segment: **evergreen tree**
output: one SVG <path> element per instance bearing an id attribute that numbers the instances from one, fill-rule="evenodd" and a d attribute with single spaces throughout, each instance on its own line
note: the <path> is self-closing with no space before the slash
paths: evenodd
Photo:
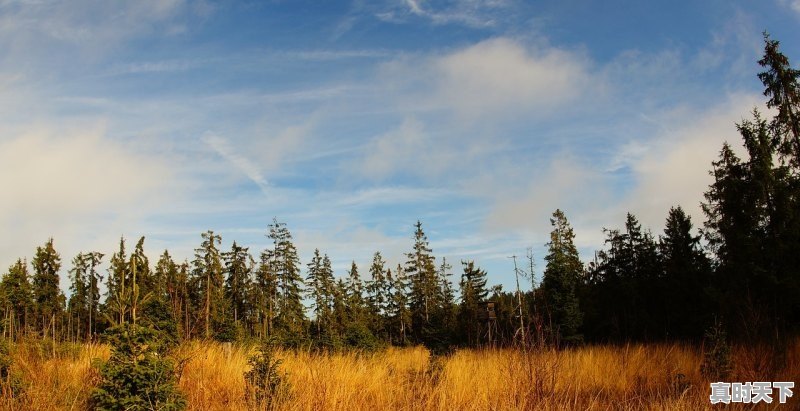
<path id="1" fill-rule="evenodd" d="M 83 338 L 88 333 L 89 313 L 89 294 L 88 273 L 89 269 L 88 262 L 83 253 L 79 253 L 72 261 L 73 267 L 69 270 L 69 275 L 71 283 L 70 288 L 71 294 L 67 306 L 70 320 L 73 324 L 76 337 Z"/>
<path id="2" fill-rule="evenodd" d="M 758 74 L 759 78 L 765 86 L 764 95 L 769 98 L 767 106 L 778 111 L 771 125 L 773 136 L 773 142 L 782 156 L 789 158 L 795 167 L 800 167 L 800 70 L 792 68 L 787 57 L 779 51 L 779 41 L 771 39 L 765 31 L 764 36 L 764 56 L 758 63 L 767 70 Z"/>
<path id="3" fill-rule="evenodd" d="M 302 302 L 302 289 L 303 281 L 300 274 L 299 259 L 296 248 L 292 242 L 292 237 L 285 223 L 280 223 L 274 218 L 269 227 L 268 239 L 273 240 L 272 261 L 278 281 L 278 321 L 285 331 L 294 336 L 302 334 L 305 329 L 305 308 Z"/>
<path id="4" fill-rule="evenodd" d="M 29 323 L 29 315 L 33 310 L 33 296 L 26 262 L 19 258 L 17 262 L 11 265 L 0 283 L 0 293 L 5 304 L 6 317 L 10 319 L 10 325 L 8 323 L 9 335 L 12 340 L 22 334 L 26 334 Z"/>
<path id="5" fill-rule="evenodd" d="M 549 313 L 551 324 L 551 331 L 563 341 L 568 343 L 578 342 L 583 338 L 579 330 L 582 323 L 582 317 L 576 292 L 576 286 L 580 279 L 583 271 L 583 267 L 574 244 L 574 233 L 562 210 L 556 210 L 551 221 L 553 228 L 548 245 L 548 252 L 545 257 L 546 265 L 541 286 L 544 293 L 546 305 L 546 312 Z"/>
<path id="6" fill-rule="evenodd" d="M 267 249 L 262 252 L 260 258 L 260 263 L 256 272 L 254 284 L 253 285 L 251 301 L 256 305 L 258 320 L 261 326 L 259 332 L 262 338 L 266 338 L 273 335 L 273 322 L 276 315 L 276 311 L 278 300 L 278 281 L 275 260 L 275 255 L 272 249 Z"/>
<path id="7" fill-rule="evenodd" d="M 706 291 L 710 285 L 710 264 L 699 243 L 700 236 L 693 236 L 691 218 L 679 207 L 672 207 L 669 212 L 664 233 L 659 242 L 659 246 L 664 272 L 664 285 L 660 290 L 663 294 L 668 307 L 665 328 L 671 336 L 684 338 L 701 336 L 707 325 L 711 323 L 711 308 L 709 302 L 711 298 Z"/>
<path id="8" fill-rule="evenodd" d="M 459 285 L 460 287 L 461 300 L 459 312 L 459 323 L 462 334 L 462 338 L 470 345 L 477 345 L 479 341 L 479 314 L 481 309 L 481 305 L 486 299 L 488 295 L 488 291 L 486 288 L 486 272 L 475 266 L 474 261 L 462 261 L 463 271 Z"/>
<path id="9" fill-rule="evenodd" d="M 363 285 L 355 261 L 353 261 L 350 269 L 348 272 L 348 278 L 346 284 L 348 315 L 349 323 L 353 323 L 362 325 L 366 323 L 365 312 L 365 302 L 363 294 Z"/>
<path id="10" fill-rule="evenodd" d="M 388 311 L 390 287 L 386 272 L 385 262 L 379 252 L 375 252 L 372 263 L 370 267 L 370 280 L 367 281 L 365 288 L 367 296 L 367 302 L 372 332 L 376 335 L 383 335 L 388 338 L 385 334 L 386 332 L 386 323 L 385 319 Z"/>
<path id="11" fill-rule="evenodd" d="M 411 312 L 411 321 L 416 340 L 424 343 L 430 333 L 431 315 L 439 303 L 439 284 L 432 252 L 420 221 L 416 221 L 413 250 L 406 254 L 407 258 L 405 273 L 410 283 L 409 303 Z"/>
<path id="12" fill-rule="evenodd" d="M 234 322 L 238 325 L 241 320 L 247 316 L 247 292 L 250 287 L 251 278 L 254 261 L 247 248 L 241 247 L 234 240 L 231 251 L 222 254 L 225 262 L 225 269 L 227 276 L 225 287 L 225 294 L 233 309 L 233 316 Z"/>
<path id="13" fill-rule="evenodd" d="M 126 304 L 127 298 L 131 284 L 126 285 L 126 281 L 130 276 L 130 267 L 125 248 L 125 240 L 121 236 L 118 251 L 112 255 L 107 279 L 105 309 L 109 322 L 119 324 L 125 322 L 126 314 L 129 308 Z"/>
<path id="14" fill-rule="evenodd" d="M 314 324 L 316 326 L 317 338 L 321 338 L 323 329 L 327 330 L 330 326 L 331 318 L 331 306 L 332 279 L 328 277 L 324 263 L 323 258 L 320 254 L 319 249 L 315 249 L 314 255 L 308 265 L 308 275 L 306 281 L 308 288 L 308 296 L 312 301 L 312 311 L 315 317 Z M 330 260 L 327 260 L 327 264 L 330 264 Z"/>
<path id="15" fill-rule="evenodd" d="M 55 319 L 63 313 L 64 297 L 59 288 L 59 271 L 61 267 L 61 260 L 53 245 L 53 240 L 51 237 L 43 247 L 37 247 L 36 253 L 32 263 L 34 271 L 32 287 L 35 305 L 34 306 L 37 324 L 46 337 L 49 329 L 55 329 Z"/>
<path id="16" fill-rule="evenodd" d="M 195 259 L 192 264 L 195 287 L 201 299 L 202 308 L 202 322 L 204 329 L 204 338 L 216 337 L 224 326 L 225 304 L 223 284 L 224 280 L 221 256 L 219 251 L 220 237 L 210 230 L 202 234 L 203 241 L 200 247 L 195 250 Z"/>
<path id="17" fill-rule="evenodd" d="M 408 334 L 411 329 L 412 315 L 408 305 L 409 283 L 404 269 L 398 264 L 395 274 L 393 284 L 393 291 L 390 301 L 390 310 L 393 328 L 396 333 L 394 340 L 398 345 L 406 345 L 408 342 Z"/>

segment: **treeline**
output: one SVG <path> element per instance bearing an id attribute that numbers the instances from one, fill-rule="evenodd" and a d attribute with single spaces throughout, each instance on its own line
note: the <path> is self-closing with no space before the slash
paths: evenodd
<path id="1" fill-rule="evenodd" d="M 663 233 L 655 235 L 629 213 L 621 229 L 605 229 L 605 246 L 584 264 L 574 243 L 574 233 L 563 211 L 555 210 L 541 282 L 527 292 L 487 286 L 486 272 L 467 259 L 456 267 L 434 255 L 420 222 L 416 223 L 412 246 L 403 264 L 391 267 L 377 251 L 369 267 L 352 266 L 345 277 L 335 277 L 329 256 L 317 249 L 303 266 L 286 224 L 273 220 L 266 233 L 272 245 L 256 254 L 234 242 L 229 250 L 220 250 L 221 237 L 212 231 L 204 233 L 192 261 L 176 262 L 166 250 L 153 264 L 144 253 L 144 237 L 130 247 L 123 238 L 108 259 L 110 267 L 102 274 L 98 268 L 107 256 L 97 251 L 80 253 L 68 264 L 70 295 L 68 300 L 59 288 L 59 274 L 63 263 L 51 240 L 37 249 L 31 263 L 21 259 L 11 266 L 0 282 L 3 335 L 13 339 L 29 336 L 67 340 L 93 340 L 115 325 L 131 323 L 154 328 L 174 341 L 197 338 L 231 341 L 250 338 L 274 338 L 289 346 L 346 347 L 370 348 L 385 345 L 425 344 L 434 348 L 527 342 L 571 344 L 587 341 L 698 339 L 714 323 L 723 323 L 735 337 L 749 340 L 781 337 L 797 333 L 800 323 L 800 71 L 792 68 L 775 41 L 766 36 L 760 76 L 773 118 L 765 118 L 755 109 L 751 118 L 736 125 L 743 141 L 745 155 L 740 159 L 727 143 L 710 170 L 714 180 L 707 190 L 702 207 L 706 217 L 697 236 L 690 218 L 679 206 L 670 209 Z M 533 278 L 533 255 L 519 272 Z"/>

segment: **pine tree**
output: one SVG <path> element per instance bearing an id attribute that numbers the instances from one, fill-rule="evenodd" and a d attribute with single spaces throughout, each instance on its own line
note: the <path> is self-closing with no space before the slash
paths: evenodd
<path id="1" fill-rule="evenodd" d="M 125 281 L 130 285 L 129 303 L 131 315 L 131 321 L 136 324 L 141 314 L 142 306 L 146 304 L 153 298 L 154 278 L 150 270 L 149 261 L 143 249 L 145 238 L 143 235 L 138 241 L 130 258 L 129 269 L 130 278 Z"/>
<path id="2" fill-rule="evenodd" d="M 390 311 L 394 330 L 397 332 L 394 340 L 397 344 L 404 345 L 408 343 L 408 334 L 411 330 L 412 320 L 411 312 L 408 305 L 409 286 L 405 270 L 398 264 L 395 273 L 393 284 L 393 291 L 390 302 Z"/>
<path id="3" fill-rule="evenodd" d="M 118 324 L 124 324 L 129 307 L 126 304 L 127 296 L 130 291 L 130 284 L 126 284 L 126 280 L 130 277 L 130 268 L 125 249 L 125 242 L 124 238 L 120 238 L 119 248 L 118 252 L 112 255 L 107 280 L 107 289 L 105 303 L 105 311 L 110 322 Z"/>
<path id="4" fill-rule="evenodd" d="M 161 319 L 162 327 L 169 327 L 175 338 L 189 338 L 189 286 L 188 263 L 179 265 L 175 263 L 166 249 L 158 261 L 154 271 L 157 284 L 155 294 L 157 302 L 152 305 L 152 310 L 163 306 Z"/>
<path id="5" fill-rule="evenodd" d="M 331 279 L 327 278 L 326 268 L 324 265 L 323 259 L 320 255 L 319 249 L 315 249 L 313 258 L 308 264 L 308 275 L 306 281 L 308 288 L 308 296 L 312 301 L 312 311 L 315 317 L 314 323 L 316 327 L 317 335 L 318 339 L 322 337 L 322 331 L 330 326 L 331 309 L 330 305 L 331 295 Z"/>
<path id="6" fill-rule="evenodd" d="M 765 31 L 764 36 L 764 56 L 758 63 L 767 70 L 758 74 L 759 78 L 765 86 L 764 95 L 769 98 L 766 105 L 770 108 L 776 108 L 778 112 L 771 125 L 774 138 L 774 142 L 777 146 L 781 155 L 789 158 L 791 163 L 796 167 L 800 167 L 800 69 L 793 69 L 787 57 L 779 51 L 779 41 L 771 39 Z"/>
<path id="7" fill-rule="evenodd" d="M 449 341 L 450 335 L 453 334 L 456 322 L 455 298 L 452 281 L 450 279 L 452 266 L 448 264 L 446 258 L 443 257 L 437 273 L 439 284 L 440 295 L 438 298 L 441 304 L 441 327 L 443 332 Z"/>
<path id="8" fill-rule="evenodd" d="M 664 273 L 664 285 L 661 291 L 664 295 L 668 308 L 665 329 L 669 330 L 670 336 L 684 338 L 701 336 L 705 327 L 710 323 L 711 306 L 709 305 L 710 297 L 707 292 L 710 282 L 710 264 L 699 242 L 700 236 L 693 236 L 691 219 L 681 207 L 674 207 L 669 210 L 663 237 L 660 237 L 659 246 Z"/>
<path id="9" fill-rule="evenodd" d="M 227 276 L 225 287 L 225 294 L 231 305 L 233 310 L 233 316 L 234 322 L 238 325 L 241 320 L 247 316 L 247 291 L 250 287 L 251 278 L 254 261 L 247 248 L 238 246 L 235 240 L 230 251 L 222 254 L 225 264 L 225 269 Z"/>
<path id="10" fill-rule="evenodd" d="M 372 333 L 377 335 L 381 335 L 385 334 L 386 328 L 386 323 L 385 319 L 388 311 L 389 293 L 390 288 L 386 273 L 385 263 L 379 251 L 373 255 L 373 261 L 370 267 L 370 279 L 366 283 L 365 289 L 367 296 L 367 303 Z"/>
<path id="11" fill-rule="evenodd" d="M 269 227 L 268 238 L 273 241 L 272 260 L 278 281 L 278 321 L 288 335 L 297 336 L 304 333 L 305 327 L 305 308 L 302 302 L 302 287 L 303 281 L 300 274 L 299 259 L 296 248 L 292 242 L 292 237 L 285 223 L 280 223 L 274 218 Z"/>
<path id="12" fill-rule="evenodd" d="M 430 332 L 431 314 L 439 304 L 438 295 L 439 288 L 434 259 L 420 221 L 416 221 L 413 251 L 406 254 L 407 258 L 405 273 L 410 282 L 410 294 L 409 299 L 413 328 L 417 341 L 424 342 Z"/>
<path id="13" fill-rule="evenodd" d="M 348 278 L 346 284 L 348 315 L 349 323 L 354 324 L 366 324 L 365 311 L 365 302 L 363 294 L 363 285 L 355 261 L 352 261 L 350 270 L 348 272 Z"/>
<path id="14" fill-rule="evenodd" d="M 221 328 L 224 321 L 225 309 L 224 304 L 223 271 L 219 245 L 221 241 L 220 237 L 210 230 L 202 234 L 203 241 L 200 247 L 195 250 L 195 259 L 193 263 L 193 274 L 195 286 L 201 299 L 204 334 L 204 338 L 216 337 Z"/>
<path id="15" fill-rule="evenodd" d="M 576 292 L 576 287 L 584 270 L 574 243 L 574 233 L 562 210 L 556 210 L 551 221 L 553 228 L 548 245 L 548 252 L 545 257 L 546 265 L 541 286 L 545 296 L 546 310 L 549 314 L 552 326 L 551 331 L 562 341 L 567 343 L 578 342 L 582 339 L 580 332 L 582 317 Z"/>
<path id="16" fill-rule="evenodd" d="M 34 306 L 33 301 L 33 296 L 26 262 L 19 258 L 17 262 L 11 265 L 0 283 L 0 292 L 5 303 L 6 318 L 10 318 L 9 337 L 13 340 L 22 334 L 26 334 L 29 324 L 29 315 L 32 311 Z"/>
<path id="17" fill-rule="evenodd" d="M 70 321 L 74 322 L 75 334 L 77 337 L 84 338 L 84 332 L 88 335 L 89 311 L 89 294 L 88 273 L 89 269 L 88 262 L 83 253 L 79 253 L 72 261 L 73 267 L 69 270 L 69 275 L 71 283 L 70 288 L 71 294 L 67 305 Z"/>
<path id="18" fill-rule="evenodd" d="M 459 285 L 460 287 L 461 300 L 459 312 L 459 321 L 463 336 L 468 344 L 473 345 L 477 345 L 479 338 L 478 332 L 479 328 L 479 313 L 481 309 L 481 305 L 486 299 L 488 295 L 488 291 L 486 288 L 487 276 L 486 272 L 476 267 L 473 261 L 462 261 L 463 271 Z"/>
<path id="19" fill-rule="evenodd" d="M 43 333 L 46 337 L 49 328 L 55 330 L 55 322 L 57 317 L 63 313 L 64 302 L 64 297 L 59 288 L 59 276 L 58 272 L 61 267 L 61 260 L 59 255 L 53 247 L 53 240 L 51 237 L 43 247 L 37 247 L 36 254 L 32 262 L 34 271 L 32 289 L 34 298 L 35 306 L 34 306 L 37 322 Z M 55 338 L 55 334 L 51 337 Z"/>
<path id="20" fill-rule="evenodd" d="M 260 334 L 262 338 L 272 337 L 273 333 L 273 322 L 276 314 L 276 310 L 278 302 L 278 279 L 277 277 L 274 250 L 268 249 L 262 252 L 260 258 L 260 263 L 255 274 L 255 279 L 251 293 L 252 295 L 251 301 L 256 305 L 256 309 L 260 325 Z"/>

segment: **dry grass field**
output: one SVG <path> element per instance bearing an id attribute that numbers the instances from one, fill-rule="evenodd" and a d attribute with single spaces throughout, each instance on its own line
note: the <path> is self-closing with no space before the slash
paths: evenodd
<path id="1" fill-rule="evenodd" d="M 375 353 L 320 354 L 309 352 L 278 351 L 277 356 L 283 360 L 281 368 L 289 385 L 287 395 L 274 407 L 281 410 L 516 410 L 538 409 L 547 410 L 687 410 L 710 409 L 708 383 L 699 372 L 703 351 L 699 346 L 656 345 L 589 346 L 563 351 L 540 350 L 527 352 L 512 350 L 462 350 L 445 357 L 433 357 L 423 348 L 391 349 Z M 56 353 L 33 344 L 12 347 L 12 370 L 23 381 L 24 393 L 14 398 L 7 392 L 2 393 L 2 409 L 37 410 L 85 410 L 88 395 L 99 376 L 91 362 L 109 357 L 109 347 L 101 345 L 63 346 Z M 246 410 L 244 373 L 249 369 L 248 359 L 253 349 L 234 346 L 228 349 L 217 343 L 190 342 L 178 348 L 174 356 L 181 365 L 179 383 L 191 410 Z M 734 348 L 734 369 L 731 381 L 797 381 L 800 374 L 800 344 L 798 340 L 785 355 L 778 357 L 768 348 Z M 798 389 L 786 406 L 772 405 L 769 409 L 800 409 Z"/>

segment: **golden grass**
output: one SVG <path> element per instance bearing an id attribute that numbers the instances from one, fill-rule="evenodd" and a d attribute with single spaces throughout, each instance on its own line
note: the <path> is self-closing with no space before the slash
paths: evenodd
<path id="1" fill-rule="evenodd" d="M 674 344 L 633 345 L 621 346 L 589 346 L 562 351 L 542 350 L 527 352 L 512 350 L 462 350 L 445 357 L 431 357 L 424 348 L 390 349 L 375 353 L 339 353 L 330 355 L 303 351 L 277 351 L 289 385 L 289 397 L 278 405 L 279 410 L 525 410 L 529 409 L 554 410 L 685 410 L 714 409 L 708 402 L 709 386 L 698 370 L 703 355 L 699 347 Z M 85 409 L 89 391 L 98 380 L 97 372 L 91 365 L 94 358 L 108 359 L 109 347 L 100 345 L 68 346 L 55 355 L 32 344 L 16 344 L 12 352 L 13 370 L 25 384 L 24 395 L 13 398 L 6 394 L 0 400 L 3 409 L 58 410 Z M 191 410 L 246 410 L 244 374 L 250 368 L 247 361 L 253 349 L 234 345 L 229 349 L 217 343 L 189 342 L 176 349 L 175 357 L 181 365 L 179 386 L 186 397 Z M 731 381 L 798 381 L 800 374 L 800 341 L 796 341 L 785 356 L 777 357 L 769 347 L 734 349 L 736 361 Z M 799 409 L 800 390 L 795 390 L 796 395 L 784 409 Z"/>

